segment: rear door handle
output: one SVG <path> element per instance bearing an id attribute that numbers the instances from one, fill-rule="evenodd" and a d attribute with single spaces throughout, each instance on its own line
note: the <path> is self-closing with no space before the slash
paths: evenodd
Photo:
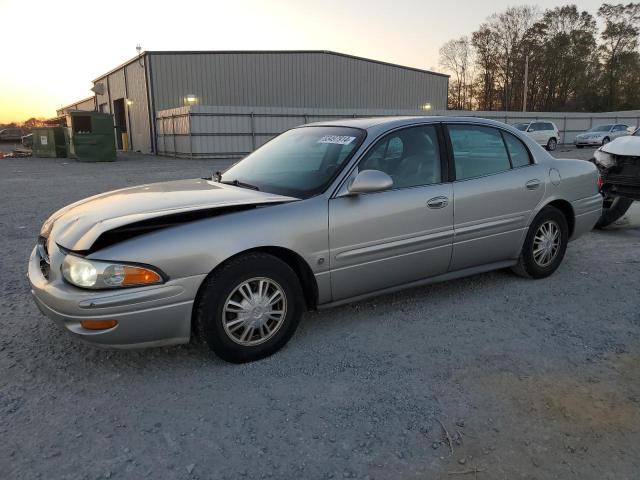
<path id="1" fill-rule="evenodd" d="M 536 179 L 531 179 L 533 180 L 529 180 L 525 185 L 528 190 L 534 190 L 540 187 L 541 183 L 540 180 Z"/>
<path id="2" fill-rule="evenodd" d="M 442 196 L 438 196 L 431 199 L 427 202 L 427 206 L 432 209 L 440 209 L 446 207 L 448 204 L 449 199 L 446 197 Z"/>

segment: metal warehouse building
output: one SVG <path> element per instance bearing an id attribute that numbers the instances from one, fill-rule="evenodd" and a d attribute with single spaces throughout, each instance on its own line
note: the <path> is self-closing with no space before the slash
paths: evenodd
<path id="1" fill-rule="evenodd" d="M 93 80 L 96 110 L 113 113 L 116 126 L 118 149 L 189 156 L 241 155 L 247 153 L 282 131 L 295 125 L 330 118 L 387 114 L 426 114 L 425 110 L 446 110 L 448 75 L 327 51 L 148 51 Z"/>

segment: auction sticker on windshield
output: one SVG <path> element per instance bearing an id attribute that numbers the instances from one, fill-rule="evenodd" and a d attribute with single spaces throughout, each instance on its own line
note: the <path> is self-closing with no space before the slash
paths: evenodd
<path id="1" fill-rule="evenodd" d="M 357 137 L 349 136 L 326 135 L 319 139 L 317 143 L 333 144 L 346 145 L 350 144 Z"/>

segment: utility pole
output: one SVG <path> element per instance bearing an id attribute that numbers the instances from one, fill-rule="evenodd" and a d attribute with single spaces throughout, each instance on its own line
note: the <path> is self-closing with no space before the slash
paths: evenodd
<path id="1" fill-rule="evenodd" d="M 527 104 L 528 82 L 528 78 L 529 60 L 529 56 L 527 53 L 525 60 L 524 84 L 523 101 L 523 112 L 527 112 Z"/>

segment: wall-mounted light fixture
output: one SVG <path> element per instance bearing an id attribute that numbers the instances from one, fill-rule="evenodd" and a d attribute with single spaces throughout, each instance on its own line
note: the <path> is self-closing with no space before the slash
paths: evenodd
<path id="1" fill-rule="evenodd" d="M 425 103 L 421 108 L 426 111 L 430 111 L 432 110 L 432 106 L 431 103 Z"/>
<path id="2" fill-rule="evenodd" d="M 133 101 L 129 99 L 126 99 L 126 104 L 129 106 L 133 105 Z"/>
<path id="3" fill-rule="evenodd" d="M 197 97 L 193 94 L 187 94 L 185 98 L 185 104 L 188 105 L 193 105 L 197 103 Z"/>

